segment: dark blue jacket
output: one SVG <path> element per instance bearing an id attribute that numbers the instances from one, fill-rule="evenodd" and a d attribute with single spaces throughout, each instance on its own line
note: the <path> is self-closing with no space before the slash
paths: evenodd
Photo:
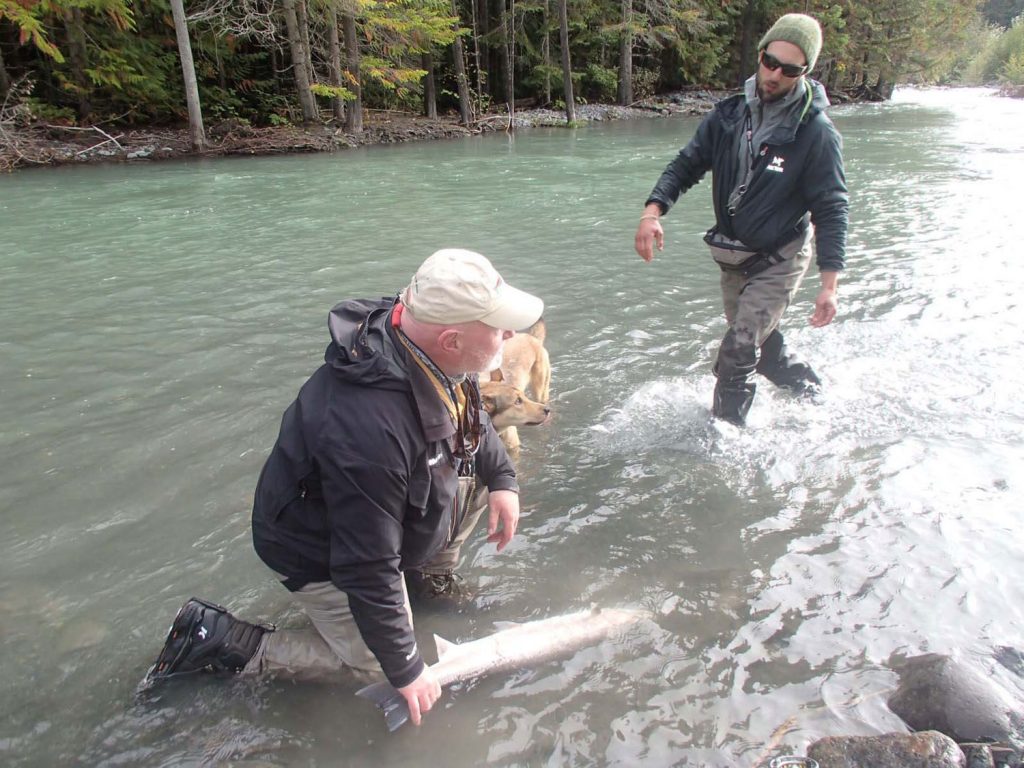
<path id="1" fill-rule="evenodd" d="M 288 578 L 284 585 L 295 590 L 310 582 L 331 582 L 347 594 L 356 625 L 391 683 L 399 688 L 412 682 L 424 668 L 404 606 L 401 571 L 423 565 L 455 536 L 459 522 L 453 518 L 458 482 L 456 462 L 452 454 L 453 422 L 429 379 L 394 335 L 390 320 L 396 299 L 343 301 L 329 312 L 330 341 L 324 363 L 308 380 L 282 418 L 279 436 L 258 479 L 251 526 L 256 552 L 270 568 Z M 514 469 L 486 414 L 482 413 L 482 441 L 476 457 L 476 473 L 490 490 L 518 490 Z"/>
<path id="2" fill-rule="evenodd" d="M 743 93 L 723 99 L 702 121 L 692 139 L 663 172 L 646 203 L 656 202 L 665 214 L 681 194 L 697 184 L 708 170 L 712 172 L 713 201 L 718 231 L 761 252 L 775 251 L 804 231 L 808 212 L 816 231 L 817 263 L 821 271 L 838 271 L 844 269 L 848 212 L 848 198 L 841 151 L 841 138 L 823 109 L 829 103 L 820 84 L 807 80 L 809 105 L 797 121 L 778 126 L 755 151 L 754 173 L 734 216 L 728 212 L 728 200 L 747 169 L 741 164 L 739 149 L 743 143 L 748 106 Z"/>

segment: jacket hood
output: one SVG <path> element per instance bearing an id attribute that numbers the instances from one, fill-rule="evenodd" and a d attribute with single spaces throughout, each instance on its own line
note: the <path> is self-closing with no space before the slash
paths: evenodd
<path id="1" fill-rule="evenodd" d="M 325 361 L 342 379 L 362 385 L 394 389 L 409 389 L 409 383 L 403 355 L 396 346 L 388 328 L 391 311 L 398 299 L 386 297 L 378 300 L 366 299 L 347 300 L 338 304 L 329 312 L 328 327 L 331 340 L 325 352 Z"/>

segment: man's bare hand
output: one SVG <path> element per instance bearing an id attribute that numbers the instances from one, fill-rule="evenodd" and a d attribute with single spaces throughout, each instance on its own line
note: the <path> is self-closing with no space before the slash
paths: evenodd
<path id="1" fill-rule="evenodd" d="M 501 551 L 512 540 L 517 528 L 520 514 L 519 497 L 516 492 L 507 490 L 498 490 L 489 492 L 488 502 L 489 506 L 488 533 L 487 541 L 491 543 L 497 543 L 497 551 Z"/>
<path id="2" fill-rule="evenodd" d="M 664 249 L 664 232 L 659 220 L 655 218 L 650 218 L 646 217 L 641 219 L 635 237 L 635 249 L 639 256 L 646 262 L 652 262 L 654 255 L 654 246 L 660 251 Z"/>
<path id="3" fill-rule="evenodd" d="M 422 718 L 422 714 L 428 712 L 441 696 L 441 688 L 435 676 L 430 667 L 424 667 L 423 671 L 418 678 L 408 685 L 397 689 L 407 702 L 411 719 L 414 725 L 420 725 Z"/>
<path id="4" fill-rule="evenodd" d="M 822 327 L 829 324 L 835 318 L 837 311 L 837 300 L 835 290 L 822 289 L 817 296 L 815 303 L 815 310 L 810 320 L 811 325 L 815 327 Z"/>

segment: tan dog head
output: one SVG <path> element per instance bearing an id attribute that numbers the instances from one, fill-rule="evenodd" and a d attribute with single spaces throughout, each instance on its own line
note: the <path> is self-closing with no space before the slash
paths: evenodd
<path id="1" fill-rule="evenodd" d="M 539 425 L 547 421 L 551 413 L 550 407 L 529 399 L 521 389 L 500 381 L 482 381 L 480 387 L 483 407 L 487 411 L 496 430 L 500 431 L 512 427 Z"/>

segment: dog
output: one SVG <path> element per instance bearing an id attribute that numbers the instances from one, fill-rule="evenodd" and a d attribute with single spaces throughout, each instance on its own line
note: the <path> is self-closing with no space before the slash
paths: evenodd
<path id="1" fill-rule="evenodd" d="M 539 425 L 544 423 L 550 418 L 551 410 L 547 405 L 530 400 L 522 390 L 502 381 L 482 381 L 480 385 L 482 406 L 489 416 L 494 427 L 509 453 L 514 456 L 518 454 L 520 446 L 517 427 Z"/>
<path id="2" fill-rule="evenodd" d="M 516 334 L 504 344 L 500 368 L 490 372 L 490 380 L 495 381 L 503 381 L 531 395 L 538 402 L 544 404 L 549 403 L 551 369 L 549 357 L 544 344 L 546 337 L 545 319 L 541 318 L 525 332 Z"/>
<path id="3" fill-rule="evenodd" d="M 550 416 L 552 410 L 547 406 L 550 386 L 550 361 L 544 345 L 546 326 L 541 318 L 524 333 L 518 333 L 504 343 L 500 367 L 480 375 L 481 402 L 506 448 L 513 457 L 518 456 L 520 444 L 517 427 L 544 424 Z M 535 399 L 530 399 L 526 393 L 527 388 Z"/>

